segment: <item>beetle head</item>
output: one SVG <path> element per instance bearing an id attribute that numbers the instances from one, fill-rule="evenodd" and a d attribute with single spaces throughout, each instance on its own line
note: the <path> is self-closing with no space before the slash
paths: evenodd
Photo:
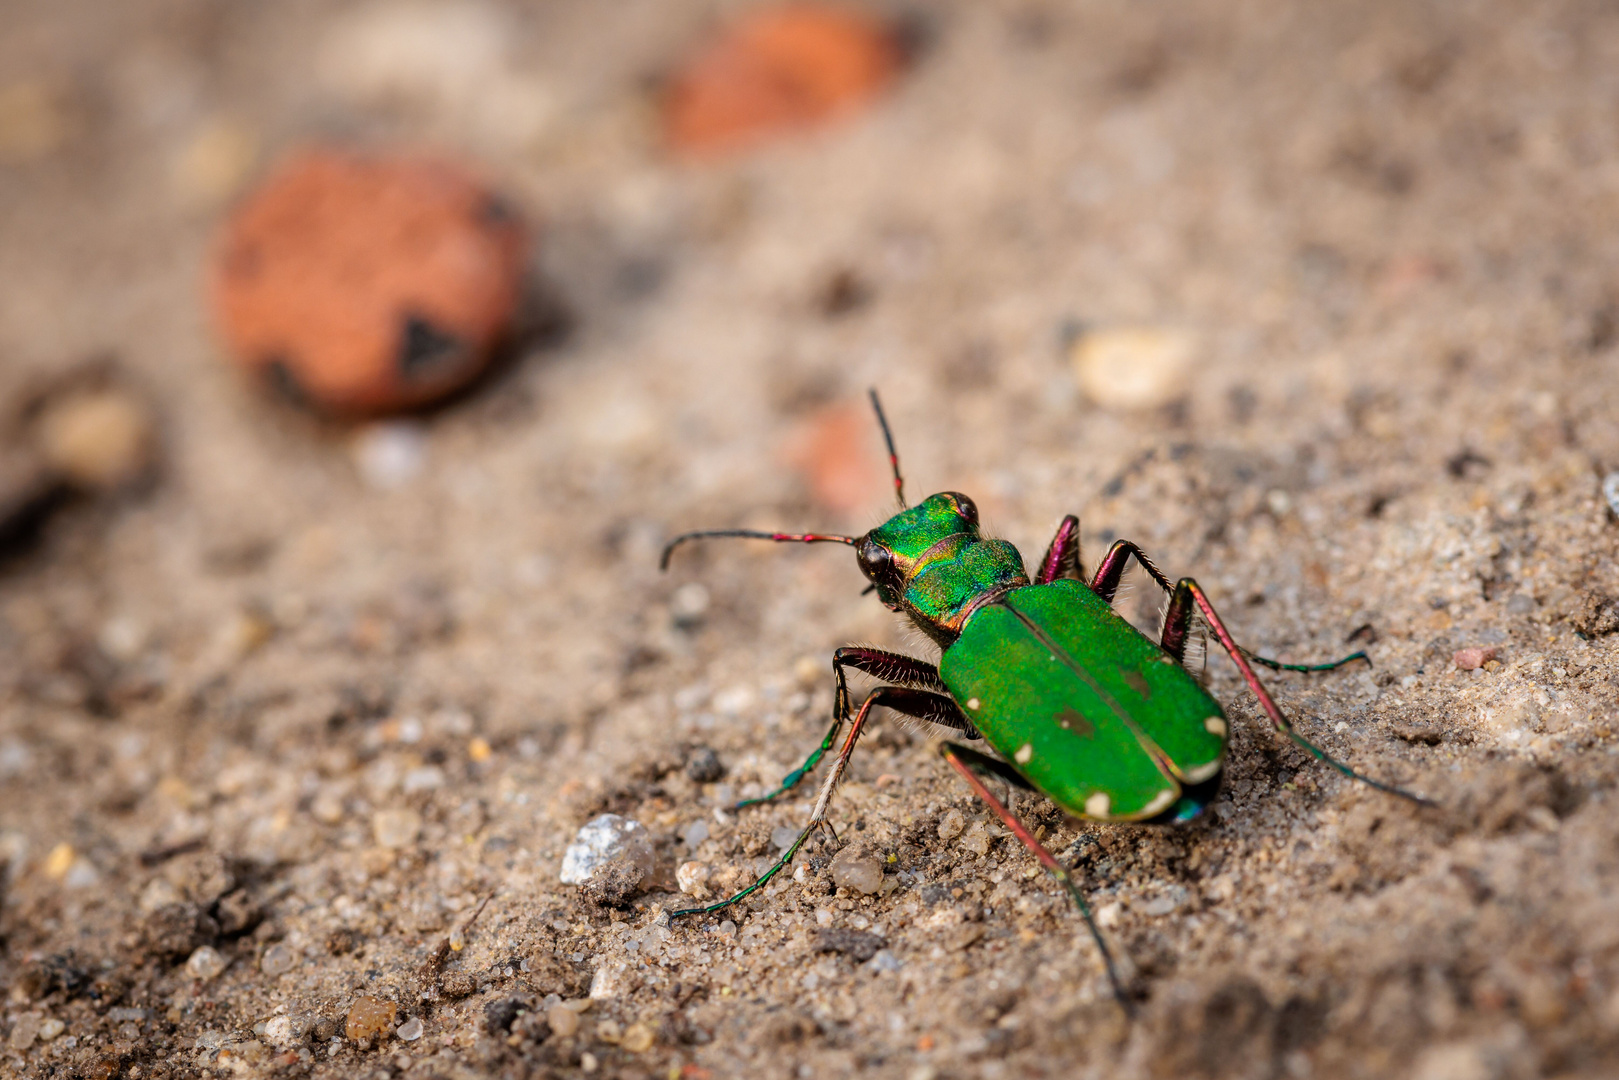
<path id="1" fill-rule="evenodd" d="M 857 560 L 862 572 L 872 583 L 881 601 L 890 609 L 898 610 L 908 581 L 935 560 L 949 558 L 966 545 L 980 541 L 978 509 L 968 496 L 954 492 L 943 492 L 931 496 L 916 506 L 905 509 L 855 541 Z"/>

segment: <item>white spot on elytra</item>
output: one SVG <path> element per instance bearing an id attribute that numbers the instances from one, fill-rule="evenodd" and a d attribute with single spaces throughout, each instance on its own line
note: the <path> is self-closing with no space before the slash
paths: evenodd
<path id="1" fill-rule="evenodd" d="M 1143 808 L 1142 813 L 1146 815 L 1153 815 L 1167 808 L 1177 798 L 1174 790 L 1166 789 L 1159 792 L 1150 803 Z"/>
<path id="2" fill-rule="evenodd" d="M 1224 763 L 1220 758 L 1202 765 L 1190 768 L 1184 768 L 1180 770 L 1181 777 L 1187 782 L 1193 784 L 1200 783 L 1210 778 L 1218 772 Z"/>
<path id="3" fill-rule="evenodd" d="M 1015 761 L 1020 764 L 1026 764 L 1031 761 L 1034 755 L 1032 744 L 1026 742 L 1015 752 L 1014 757 Z"/>
<path id="4" fill-rule="evenodd" d="M 1085 812 L 1087 816 L 1094 818 L 1105 818 L 1110 810 L 1110 798 L 1106 793 L 1098 792 L 1088 797 L 1085 802 Z"/>
<path id="5" fill-rule="evenodd" d="M 1206 719 L 1204 723 L 1206 730 L 1213 734 L 1220 736 L 1226 735 L 1228 729 L 1226 721 L 1222 718 L 1217 716 L 1213 716 Z"/>
<path id="6" fill-rule="evenodd" d="M 966 704 L 967 708 L 975 711 L 979 709 L 981 703 L 978 698 L 974 697 L 975 698 L 969 698 Z"/>

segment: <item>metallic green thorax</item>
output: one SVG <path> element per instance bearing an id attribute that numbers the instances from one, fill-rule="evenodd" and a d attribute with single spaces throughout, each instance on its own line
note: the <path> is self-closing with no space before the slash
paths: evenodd
<path id="1" fill-rule="evenodd" d="M 861 568 L 876 586 L 880 600 L 891 609 L 905 611 L 919 627 L 943 647 L 949 645 L 979 606 L 1011 589 L 1030 584 L 1020 554 L 1009 542 L 981 537 L 976 507 L 969 498 L 955 493 L 939 493 L 902 512 L 864 536 L 856 549 Z"/>
<path id="2" fill-rule="evenodd" d="M 981 537 L 976 507 L 963 495 L 942 492 L 904 511 L 856 541 L 858 561 L 886 606 L 905 613 L 944 649 L 938 669 L 956 704 L 994 749 L 1035 786 L 1071 813 L 1100 820 L 1178 820 L 1196 815 L 1211 795 L 1224 761 L 1228 731 L 1221 707 L 1181 665 L 1126 621 L 1083 583 L 1069 579 L 1031 586 L 1019 554 L 1009 542 Z"/>

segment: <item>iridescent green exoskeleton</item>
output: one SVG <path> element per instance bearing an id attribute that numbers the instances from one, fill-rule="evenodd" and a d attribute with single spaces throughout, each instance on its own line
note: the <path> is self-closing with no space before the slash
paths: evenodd
<path id="1" fill-rule="evenodd" d="M 843 726 L 850 726 L 805 828 L 771 868 L 752 885 L 714 905 L 672 912 L 672 916 L 718 911 L 754 892 L 782 870 L 825 819 L 831 798 L 873 709 L 880 706 L 955 730 L 966 740 L 987 742 L 994 756 L 951 741 L 941 744 L 941 754 L 1071 896 L 1096 940 L 1116 997 L 1129 1010 L 1130 1000 L 1082 893 L 1063 867 L 984 784 L 983 773 L 1043 794 L 1073 816 L 1097 821 L 1172 824 L 1195 819 L 1218 793 L 1229 740 L 1228 721 L 1220 705 L 1183 665 L 1194 617 L 1199 615 L 1234 663 L 1278 732 L 1344 775 L 1421 804 L 1428 800 L 1361 775 L 1297 733 L 1253 671 L 1254 662 L 1277 670 L 1326 671 L 1367 656 L 1361 651 L 1327 665 L 1289 665 L 1253 655 L 1236 643 L 1195 579 L 1169 580 L 1132 542 L 1116 541 L 1088 581 L 1080 565 L 1078 518 L 1065 517 L 1032 579 L 1012 544 L 982 535 L 976 506 L 965 495 L 944 491 L 908 507 L 891 434 L 874 390 L 870 396 L 889 451 L 900 512 L 861 537 L 713 529 L 676 536 L 662 552 L 665 569 L 675 547 L 693 538 L 730 537 L 848 544 L 882 604 L 905 615 L 942 650 L 937 666 L 918 658 L 866 647 L 840 647 L 831 660 L 836 687 L 832 724 L 819 746 L 774 791 L 738 806 L 768 801 L 792 789 L 832 749 Z M 1159 641 L 1146 637 L 1111 607 L 1128 561 L 1132 556 L 1170 599 Z M 855 709 L 846 676 L 852 668 L 882 681 Z"/>

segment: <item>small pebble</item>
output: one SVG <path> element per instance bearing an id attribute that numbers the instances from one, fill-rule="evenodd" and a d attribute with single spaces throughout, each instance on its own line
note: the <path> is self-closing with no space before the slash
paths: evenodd
<path id="1" fill-rule="evenodd" d="M 965 817 L 959 810 L 951 809 L 941 816 L 937 829 L 938 836 L 943 840 L 948 842 L 961 835 L 965 827 Z"/>
<path id="2" fill-rule="evenodd" d="M 546 1016 L 547 1022 L 555 1035 L 564 1038 L 574 1035 L 580 1026 L 579 1014 L 563 1004 L 556 1004 L 549 1009 Z"/>
<path id="3" fill-rule="evenodd" d="M 682 834 L 682 838 L 687 847 L 694 849 L 708 839 L 710 832 L 706 819 L 699 819 L 687 826 Z"/>
<path id="4" fill-rule="evenodd" d="M 1602 483 L 1602 492 L 1609 507 L 1615 515 L 1619 515 L 1619 471 L 1614 471 L 1605 476 Z"/>
<path id="5" fill-rule="evenodd" d="M 700 583 L 692 582 L 681 586 L 672 594 L 670 602 L 670 615 L 676 626 L 687 629 L 700 624 L 710 605 L 710 595 L 708 589 Z"/>
<path id="6" fill-rule="evenodd" d="M 420 424 L 408 421 L 370 423 L 359 430 L 352 441 L 351 450 L 356 469 L 365 485 L 375 490 L 390 491 L 403 488 L 418 476 L 425 465 L 427 453 L 426 432 Z"/>
<path id="7" fill-rule="evenodd" d="M 599 1062 L 596 1056 L 590 1052 L 581 1053 L 580 1062 L 581 1070 L 586 1073 L 592 1073 L 599 1067 Z"/>
<path id="8" fill-rule="evenodd" d="M 643 1023 L 633 1023 L 625 1030 L 620 1040 L 621 1048 L 632 1053 L 644 1053 L 652 1047 L 654 1042 L 654 1033 L 651 1027 Z"/>
<path id="9" fill-rule="evenodd" d="M 900 970 L 902 963 L 892 952 L 886 949 L 881 949 L 869 960 L 869 965 L 874 971 L 893 972 Z"/>
<path id="10" fill-rule="evenodd" d="M 186 961 L 186 969 L 192 977 L 205 982 L 210 981 L 220 975 L 228 965 L 228 960 L 215 949 L 209 946 L 203 946 L 196 949 Z"/>
<path id="11" fill-rule="evenodd" d="M 623 964 L 603 964 L 593 975 L 588 993 L 590 999 L 599 1000 L 618 998 L 624 996 L 633 986 L 629 965 Z"/>
<path id="12" fill-rule="evenodd" d="M 367 995 L 363 995 L 355 1000 L 345 1019 L 345 1037 L 352 1041 L 368 1040 L 391 1033 L 397 1021 L 398 1007 L 395 1003 Z"/>
<path id="13" fill-rule="evenodd" d="M 524 227 L 492 191 L 455 164 L 405 156 L 385 157 L 318 149 L 293 158 L 241 204 L 224 228 L 213 267 L 213 304 L 225 337 L 241 365 L 293 401 L 336 413 L 380 413 L 427 404 L 464 385 L 481 372 L 515 319 L 519 305 L 528 243 Z"/>
<path id="14" fill-rule="evenodd" d="M 1147 916 L 1160 917 L 1171 913 L 1177 908 L 1177 902 L 1170 896 L 1159 896 L 1145 903 L 1141 909 Z"/>
<path id="15" fill-rule="evenodd" d="M 266 949 L 260 961 L 261 971 L 268 976 L 277 977 L 291 970 L 296 962 L 296 956 L 293 950 L 283 943 L 276 943 Z"/>
<path id="16" fill-rule="evenodd" d="M 715 783 L 724 776 L 726 770 L 713 749 L 705 746 L 694 749 L 687 759 L 684 770 L 690 779 L 698 783 Z"/>
<path id="17" fill-rule="evenodd" d="M 264 1025 L 263 1035 L 274 1045 L 282 1047 L 291 1047 L 300 1042 L 308 1031 L 308 1025 L 305 1019 L 290 1015 L 281 1015 L 273 1018 Z"/>
<path id="18" fill-rule="evenodd" d="M 649 832 L 639 822 L 612 814 L 603 814 L 593 819 L 581 828 L 565 852 L 559 880 L 567 884 L 584 884 L 610 863 L 618 863 L 639 872 L 638 882 L 651 874 L 654 867 L 654 854 Z"/>
<path id="19" fill-rule="evenodd" d="M 1470 647 L 1456 651 L 1453 656 L 1453 662 L 1458 669 L 1466 671 L 1476 670 L 1489 661 L 1497 658 L 1498 650 L 1492 646 L 1484 647 Z"/>
<path id="20" fill-rule="evenodd" d="M 706 864 L 695 861 L 689 861 L 678 865 L 676 872 L 677 885 L 682 893 L 700 898 L 708 894 L 707 884 L 711 870 Z"/>
<path id="21" fill-rule="evenodd" d="M 883 864 L 878 858 L 856 853 L 852 848 L 844 848 L 833 858 L 830 869 L 833 882 L 840 887 L 846 887 L 866 895 L 874 894 L 881 889 L 883 876 Z"/>
<path id="22" fill-rule="evenodd" d="M 155 440 L 153 421 L 143 404 L 127 391 L 106 389 L 92 392 L 67 394 L 48 403 L 38 421 L 41 449 L 48 463 L 77 488 L 93 491 L 107 491 L 130 484 L 147 473 L 152 463 Z"/>
<path id="23" fill-rule="evenodd" d="M 37 1035 L 41 1041 L 50 1042 L 59 1037 L 65 1030 L 66 1026 L 64 1022 L 53 1017 L 47 1017 L 39 1023 Z"/>
<path id="24" fill-rule="evenodd" d="M 24 1053 L 30 1049 L 39 1033 L 42 1021 L 38 1013 L 24 1013 L 13 1022 L 7 1041 L 12 1049 Z"/>
<path id="25" fill-rule="evenodd" d="M 377 811 L 373 818 L 373 833 L 377 844 L 382 848 L 395 850 L 407 847 L 415 843 L 420 832 L 422 821 L 420 814 L 411 809 L 391 809 Z"/>
<path id="26" fill-rule="evenodd" d="M 76 853 L 71 845 L 64 842 L 55 846 L 46 857 L 43 868 L 45 874 L 52 879 L 59 880 L 63 879 L 74 864 L 77 857 Z"/>
<path id="27" fill-rule="evenodd" d="M 399 1039 L 408 1042 L 412 1042 L 421 1038 L 424 1028 L 422 1020 L 418 1017 L 414 1017 L 399 1026 L 396 1033 Z"/>
<path id="28" fill-rule="evenodd" d="M 788 826 L 776 826 L 771 833 L 771 843 L 779 851 L 786 851 L 797 839 L 801 830 Z"/>
<path id="29" fill-rule="evenodd" d="M 597 1023 L 596 1032 L 596 1037 L 599 1041 L 610 1044 L 616 1044 L 622 1039 L 622 1028 L 617 1022 L 611 1019 L 605 1019 Z"/>
<path id="30" fill-rule="evenodd" d="M 1099 406 L 1112 410 L 1139 410 L 1159 407 L 1186 393 L 1196 345 L 1194 338 L 1185 332 L 1160 327 L 1119 327 L 1082 332 L 1070 347 L 1069 358 L 1082 391 Z"/>
<path id="31" fill-rule="evenodd" d="M 872 16 L 848 9 L 801 2 L 756 8 L 729 27 L 671 78 L 664 104 L 665 133 L 673 150 L 690 155 L 710 155 L 742 148 L 773 135 L 819 124 L 870 103 L 896 78 L 904 59 L 891 29 Z"/>

